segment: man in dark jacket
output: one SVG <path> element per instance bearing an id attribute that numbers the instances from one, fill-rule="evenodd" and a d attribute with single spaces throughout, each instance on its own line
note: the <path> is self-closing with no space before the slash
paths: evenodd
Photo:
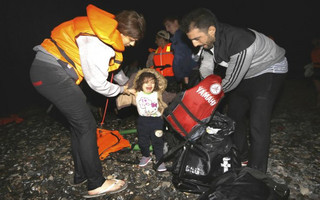
<path id="1" fill-rule="evenodd" d="M 170 39 L 172 43 L 172 48 L 174 53 L 173 68 L 174 74 L 177 81 L 183 84 L 185 89 L 188 88 L 192 87 L 194 84 L 192 80 L 193 80 L 193 75 L 195 74 L 193 70 L 197 70 L 197 64 L 192 58 L 192 48 L 191 50 L 192 45 L 186 36 L 179 28 L 180 27 L 179 22 L 177 17 L 174 16 L 165 18 L 163 22 L 166 29 L 169 32 L 173 35 Z"/>
<path id="2" fill-rule="evenodd" d="M 211 53 L 211 57 L 206 55 L 206 59 L 213 59 L 213 62 L 209 62 L 213 71 L 215 63 L 226 68 L 225 76 L 222 81 L 223 90 L 228 94 L 228 114 L 236 123 L 236 129 L 233 135 L 233 139 L 240 152 L 240 158 L 244 165 L 248 160 L 248 166 L 266 173 L 269 152 L 270 140 L 270 125 L 272 110 L 277 96 L 284 82 L 288 68 L 288 64 L 285 55 L 285 50 L 277 45 L 273 40 L 263 34 L 251 29 L 238 28 L 227 24 L 220 23 L 211 11 L 202 7 L 191 12 L 184 17 L 182 21 L 181 28 L 192 42 L 194 46 L 201 46 L 207 51 Z M 249 112 L 250 136 L 250 147 L 248 147 L 246 129 L 246 120 L 247 112 Z"/>

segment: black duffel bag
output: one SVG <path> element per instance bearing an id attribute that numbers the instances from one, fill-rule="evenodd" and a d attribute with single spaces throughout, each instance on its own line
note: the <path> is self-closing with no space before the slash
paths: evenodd
<path id="1" fill-rule="evenodd" d="M 289 199 L 290 191 L 286 184 L 281 184 L 276 182 L 270 177 L 264 173 L 258 170 L 248 167 L 243 168 L 239 168 L 238 170 L 230 171 L 219 177 L 214 180 L 216 181 L 212 184 L 211 188 L 201 195 L 198 200 L 285 200 Z"/>
<path id="2" fill-rule="evenodd" d="M 208 190 L 215 179 L 228 171 L 241 167 L 238 157 L 236 148 L 232 142 L 230 134 L 232 134 L 234 130 L 234 121 L 217 111 L 210 122 L 206 126 L 205 131 L 201 136 L 201 137 L 194 141 L 187 140 L 180 143 L 166 153 L 154 167 L 156 169 L 162 162 L 167 160 L 170 156 L 174 157 L 172 166 L 167 168 L 172 172 L 173 177 L 172 182 L 176 189 L 183 192 L 198 193 L 202 193 Z"/>

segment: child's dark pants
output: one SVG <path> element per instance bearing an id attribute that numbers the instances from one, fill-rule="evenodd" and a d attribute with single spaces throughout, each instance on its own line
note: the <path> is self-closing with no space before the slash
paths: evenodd
<path id="1" fill-rule="evenodd" d="M 164 142 L 163 139 L 162 135 L 160 136 L 161 135 L 156 136 L 155 132 L 158 130 L 162 131 L 163 129 L 163 119 L 160 117 L 149 117 L 139 116 L 137 123 L 138 139 L 138 143 L 141 150 L 142 155 L 146 157 L 150 157 L 150 149 L 149 151 L 150 144 L 150 140 L 153 147 L 153 151 L 155 155 L 157 160 L 158 160 L 162 157 L 163 153 Z"/>

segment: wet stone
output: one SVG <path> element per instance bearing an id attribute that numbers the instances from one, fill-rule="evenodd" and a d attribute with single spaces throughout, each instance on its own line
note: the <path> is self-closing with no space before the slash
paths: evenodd
<path id="1" fill-rule="evenodd" d="M 57 199 L 61 200 L 78 199 L 83 199 L 81 194 L 86 192 L 86 184 L 77 187 L 69 186 L 67 177 L 73 175 L 73 164 L 71 153 L 70 135 L 68 129 L 60 118 L 46 113 L 46 108 L 35 106 L 21 111 L 18 115 L 25 120 L 19 124 L 11 123 L 0 127 L 0 199 L 10 200 L 21 199 Z M 271 141 L 268 168 L 268 174 L 277 182 L 287 184 L 290 189 L 290 200 L 318 200 L 320 193 L 320 110 L 314 109 L 314 100 L 315 96 L 309 82 L 301 80 L 288 80 L 275 107 L 271 122 Z M 172 176 L 170 172 L 161 173 L 154 171 L 151 163 L 142 169 L 138 164 L 141 154 L 138 150 L 129 152 L 119 152 L 112 154 L 111 158 L 101 161 L 104 175 L 108 178 L 114 178 L 125 179 L 128 183 L 128 187 L 125 191 L 104 197 L 99 199 L 120 200 L 196 200 L 199 195 L 177 191 L 171 183 Z M 122 118 L 108 112 L 103 126 L 111 130 L 127 130 L 136 128 L 136 115 L 130 115 Z M 137 141 L 137 133 L 123 136 L 132 143 Z"/>

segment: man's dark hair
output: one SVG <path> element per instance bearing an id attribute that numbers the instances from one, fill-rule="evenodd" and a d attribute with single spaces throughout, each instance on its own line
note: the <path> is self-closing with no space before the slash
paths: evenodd
<path id="1" fill-rule="evenodd" d="M 180 20 L 181 20 L 179 16 L 177 15 L 168 15 L 163 19 L 163 23 L 164 25 L 167 21 L 172 22 L 174 22 L 176 19 L 178 22 L 178 24 L 180 24 Z"/>
<path id="2" fill-rule="evenodd" d="M 187 14 L 182 18 L 180 27 L 183 32 L 187 33 L 192 29 L 197 28 L 204 31 L 207 31 L 210 26 L 216 26 L 218 22 L 217 18 L 216 17 L 209 9 L 203 8 L 200 8 L 196 9 Z"/>

